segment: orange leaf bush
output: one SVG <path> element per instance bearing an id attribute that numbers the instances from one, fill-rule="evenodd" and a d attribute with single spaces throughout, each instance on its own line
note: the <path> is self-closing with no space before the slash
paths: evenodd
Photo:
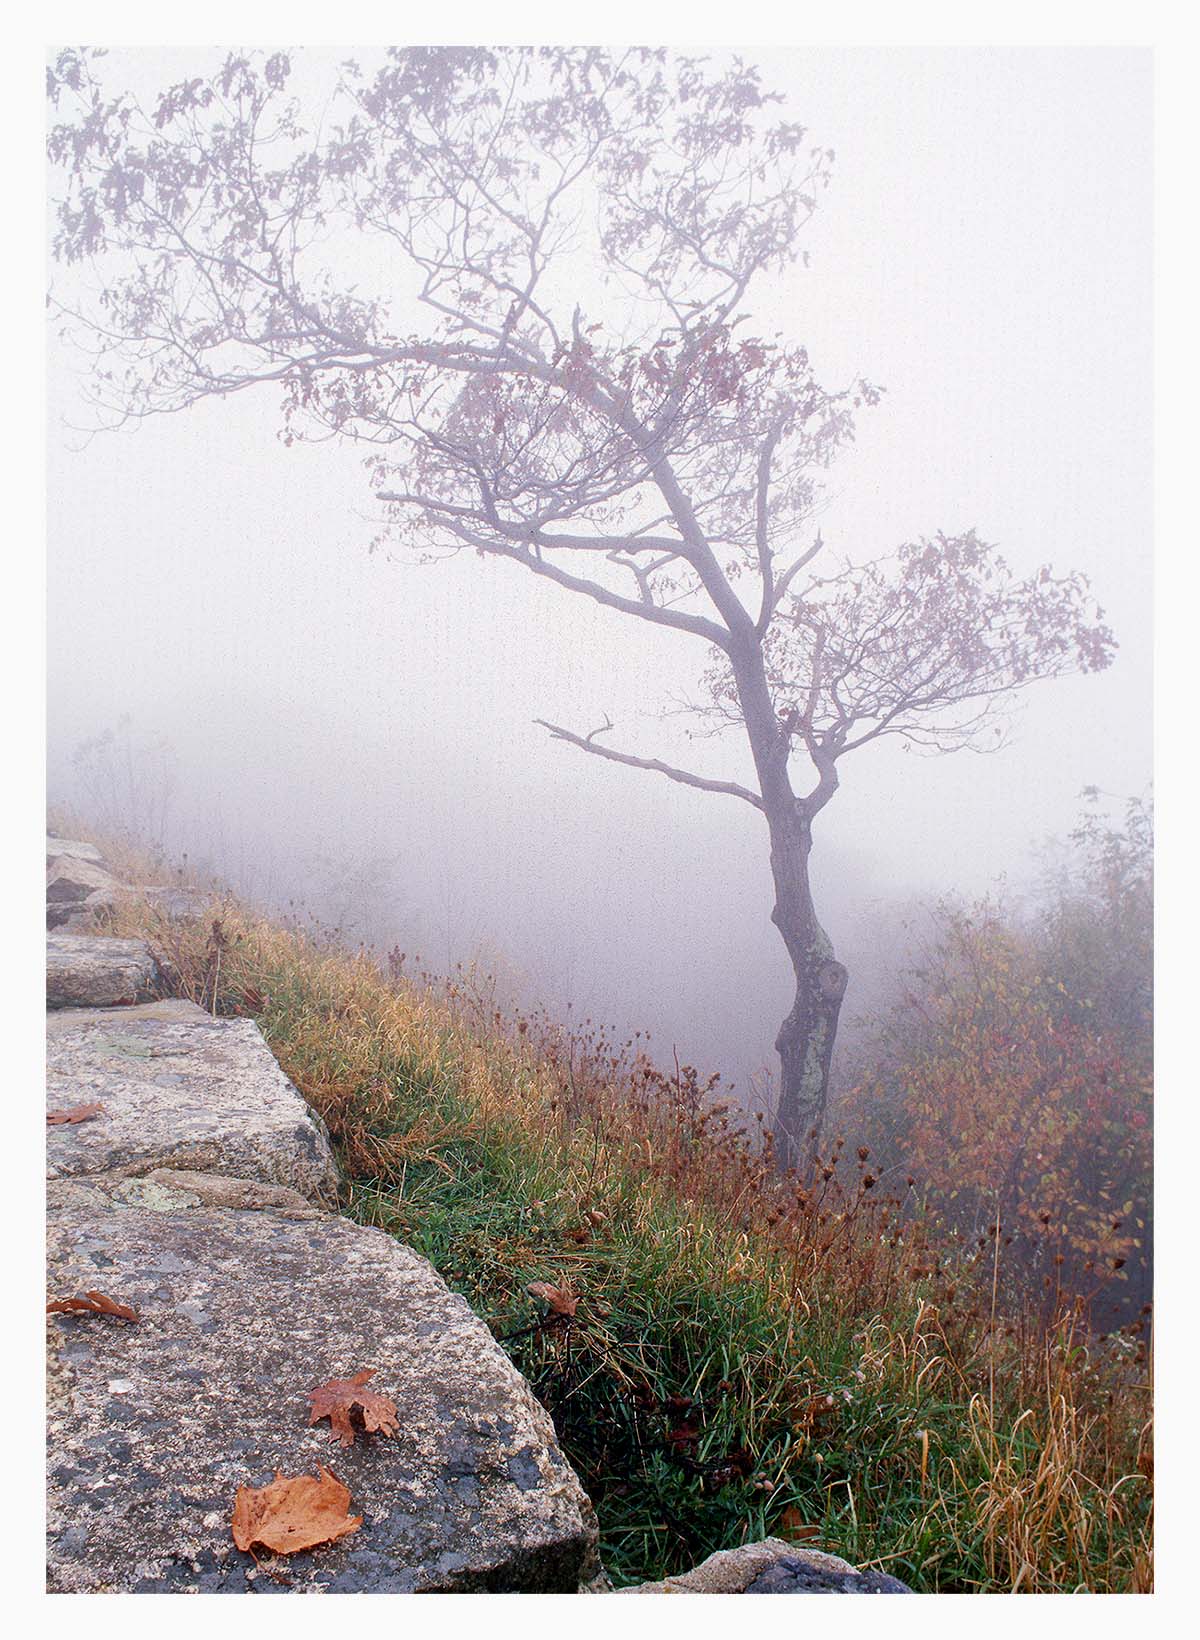
<path id="1" fill-rule="evenodd" d="M 966 909 L 941 905 L 934 916 L 933 940 L 904 997 L 879 1031 L 839 1116 L 869 1147 L 874 1161 L 912 1174 L 927 1210 L 963 1240 L 983 1246 L 1002 1279 L 1055 1305 L 1064 1293 L 1089 1301 L 1100 1292 L 1124 1320 L 1149 1295 L 1152 1155 L 1151 900 L 1148 820 L 1134 804 L 1122 829 L 1087 821 L 1076 835 L 1084 857 L 1033 918 L 995 899 Z"/>

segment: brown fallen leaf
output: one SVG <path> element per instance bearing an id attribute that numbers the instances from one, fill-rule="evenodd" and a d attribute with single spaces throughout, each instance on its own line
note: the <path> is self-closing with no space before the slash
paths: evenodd
<path id="1" fill-rule="evenodd" d="M 783 1511 L 775 1528 L 775 1535 L 794 1541 L 805 1542 L 819 1541 L 822 1536 L 822 1529 L 819 1525 L 808 1523 L 800 1509 L 795 1506 L 790 1506 Z"/>
<path id="2" fill-rule="evenodd" d="M 105 1112 L 104 1104 L 96 1102 L 77 1106 L 72 1108 L 47 1112 L 46 1119 L 48 1125 L 77 1124 L 95 1117 Z"/>
<path id="3" fill-rule="evenodd" d="M 348 1448 L 354 1444 L 355 1432 L 354 1413 L 358 1411 L 361 1427 L 367 1432 L 393 1436 L 398 1433 L 398 1413 L 394 1402 L 386 1397 L 363 1387 L 374 1374 L 374 1369 L 363 1369 L 346 1379 L 333 1379 L 312 1390 L 310 1425 L 326 1417 L 330 1419 L 331 1433 L 338 1437 L 342 1446 Z"/>
<path id="4" fill-rule="evenodd" d="M 810 1397 L 799 1409 L 792 1427 L 796 1433 L 815 1431 L 819 1426 L 823 1426 L 832 1416 L 836 1406 L 835 1397 L 830 1393 L 822 1393 Z"/>
<path id="5" fill-rule="evenodd" d="M 576 1313 L 580 1297 L 574 1293 L 565 1280 L 559 1287 L 545 1281 L 529 1284 L 526 1289 L 531 1296 L 544 1300 L 553 1313 L 572 1318 Z"/>
<path id="6" fill-rule="evenodd" d="M 232 1538 L 239 1549 L 248 1553 L 255 1544 L 277 1554 L 290 1554 L 332 1541 L 359 1530 L 364 1517 L 348 1517 L 350 1491 L 322 1465 L 317 1476 L 286 1477 L 277 1470 L 274 1481 L 262 1488 L 238 1487 L 231 1520 Z"/>
<path id="7" fill-rule="evenodd" d="M 47 1313 L 82 1312 L 92 1314 L 103 1314 L 134 1322 L 139 1321 L 138 1312 L 133 1308 L 118 1302 L 97 1291 L 90 1291 L 84 1296 L 74 1296 L 47 1302 Z"/>
<path id="8" fill-rule="evenodd" d="M 755 1455 L 744 1447 L 732 1447 L 723 1454 L 708 1463 L 706 1471 L 706 1484 L 713 1489 L 745 1480 L 754 1472 L 756 1465 Z"/>

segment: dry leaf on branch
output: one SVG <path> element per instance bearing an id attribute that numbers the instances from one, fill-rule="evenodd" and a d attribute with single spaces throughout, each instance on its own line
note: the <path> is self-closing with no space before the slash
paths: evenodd
<path id="1" fill-rule="evenodd" d="M 580 1297 L 574 1293 L 568 1283 L 564 1282 L 557 1287 L 547 1282 L 530 1283 L 525 1290 L 532 1296 L 544 1300 L 554 1314 L 572 1318 L 576 1313 Z"/>
<path id="2" fill-rule="evenodd" d="M 98 1102 L 78 1105 L 69 1109 L 57 1110 L 47 1112 L 46 1119 L 48 1125 L 61 1125 L 81 1123 L 105 1112 L 104 1104 Z"/>
<path id="3" fill-rule="evenodd" d="M 80 1312 L 92 1314 L 103 1314 L 134 1322 L 138 1321 L 138 1312 L 133 1308 L 118 1302 L 97 1291 L 89 1291 L 86 1295 L 53 1300 L 47 1303 L 47 1313 L 65 1312 Z"/>
<path id="4" fill-rule="evenodd" d="M 346 1379 L 334 1379 L 312 1390 L 310 1425 L 325 1417 L 329 1417 L 332 1434 L 336 1434 L 342 1447 L 354 1445 L 355 1431 L 354 1412 L 358 1412 L 360 1425 L 367 1432 L 393 1436 L 398 1433 L 398 1415 L 395 1403 L 386 1397 L 363 1387 L 374 1374 L 374 1369 L 363 1369 Z"/>
<path id="5" fill-rule="evenodd" d="M 358 1530 L 364 1517 L 348 1517 L 350 1491 L 325 1466 L 319 1466 L 319 1476 L 286 1477 L 277 1470 L 274 1481 L 262 1488 L 238 1487 L 231 1522 L 232 1537 L 238 1549 L 249 1552 L 255 1544 L 277 1554 L 289 1554 L 327 1543 Z"/>

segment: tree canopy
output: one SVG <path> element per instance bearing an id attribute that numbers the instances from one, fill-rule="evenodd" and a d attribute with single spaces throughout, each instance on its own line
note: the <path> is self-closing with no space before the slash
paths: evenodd
<path id="1" fill-rule="evenodd" d="M 820 1120 L 844 976 L 816 919 L 806 878 L 812 819 L 836 791 L 841 756 L 889 734 L 930 750 L 996 744 L 994 716 L 1006 697 L 1032 680 L 1105 667 L 1115 646 L 1082 576 L 1043 569 L 1019 578 L 971 528 L 905 542 L 890 559 L 873 543 L 831 557 L 814 525 L 823 473 L 879 391 L 866 380 L 823 386 L 800 339 L 763 325 L 781 277 L 804 257 L 803 236 L 834 157 L 789 116 L 753 66 L 649 49 L 392 48 L 372 66 L 343 62 L 330 85 L 302 87 L 287 53 L 232 54 L 213 72 L 166 87 L 151 104 L 105 89 L 97 54 L 66 49 L 49 71 L 50 153 L 64 180 L 56 204 L 55 257 L 80 271 L 56 307 L 66 329 L 93 352 L 96 407 L 117 420 L 170 412 L 265 385 L 280 392 L 284 441 L 335 436 L 361 444 L 385 528 L 426 554 L 448 548 L 500 558 L 624 615 L 701 639 L 712 657 L 698 711 L 706 728 L 740 725 L 754 760 L 754 787 L 615 749 L 599 736 L 547 722 L 550 732 L 590 754 L 750 802 L 768 820 L 778 923 L 797 977 L 798 1003 L 779 1036 L 790 1127 Z M 798 751 L 810 767 L 793 783 L 790 761 Z"/>

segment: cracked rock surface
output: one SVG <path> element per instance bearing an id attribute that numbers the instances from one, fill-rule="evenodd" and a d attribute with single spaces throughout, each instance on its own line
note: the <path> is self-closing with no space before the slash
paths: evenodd
<path id="1" fill-rule="evenodd" d="M 82 841 L 66 839 L 51 834 L 46 837 L 46 862 L 48 871 L 53 868 L 55 862 L 65 857 L 72 859 L 87 861 L 97 865 L 103 864 L 101 853 L 94 845 Z"/>

